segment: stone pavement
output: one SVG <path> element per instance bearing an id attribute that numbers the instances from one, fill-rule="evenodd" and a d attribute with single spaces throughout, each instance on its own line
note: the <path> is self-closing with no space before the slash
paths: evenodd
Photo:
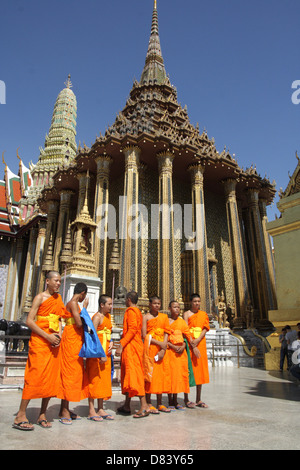
<path id="1" fill-rule="evenodd" d="M 2 385 L 0 389 L 0 450 L 87 450 L 128 451 L 161 450 L 167 452 L 173 451 L 220 450 L 300 450 L 300 427 L 299 420 L 300 388 L 287 372 L 282 373 L 249 368 L 220 368 L 210 368 L 211 383 L 203 386 L 202 399 L 209 405 L 208 409 L 189 409 L 173 411 L 169 414 L 151 415 L 142 419 L 134 419 L 130 416 L 116 415 L 116 409 L 124 399 L 119 391 L 114 391 L 112 399 L 106 404 L 106 409 L 115 416 L 115 421 L 91 422 L 86 419 L 88 409 L 86 400 L 71 404 L 71 409 L 82 416 L 82 420 L 74 421 L 71 426 L 63 425 L 58 421 L 59 399 L 52 399 L 49 405 L 48 418 L 52 423 L 52 429 L 43 429 L 36 425 L 34 431 L 24 432 L 12 428 L 12 423 L 21 399 L 21 389 L 8 389 Z M 35 424 L 41 400 L 31 400 L 28 410 L 28 419 Z M 132 399 L 132 411 L 138 408 L 138 399 Z M 189 399 L 195 400 L 193 388 Z M 179 402 L 183 403 L 183 396 L 179 395 Z M 163 402 L 167 405 L 167 397 L 163 396 Z"/>

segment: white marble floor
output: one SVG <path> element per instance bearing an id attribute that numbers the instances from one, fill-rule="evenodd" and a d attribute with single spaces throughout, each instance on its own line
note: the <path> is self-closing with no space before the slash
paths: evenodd
<path id="1" fill-rule="evenodd" d="M 249 368 L 212 368 L 210 372 L 210 383 L 203 386 L 202 399 L 209 405 L 208 409 L 180 410 L 158 415 L 151 415 L 142 419 L 134 419 L 130 416 L 120 416 L 115 412 L 123 398 L 120 392 L 114 391 L 112 399 L 106 404 L 106 409 L 114 415 L 115 421 L 91 422 L 86 419 L 88 411 L 87 400 L 71 404 L 71 408 L 82 416 L 81 420 L 73 422 L 71 426 L 62 425 L 58 420 L 60 400 L 51 399 L 48 410 L 48 418 L 52 423 L 52 428 L 45 430 L 36 425 L 34 431 L 29 432 L 19 431 L 11 427 L 21 399 L 21 390 L 0 388 L 0 450 L 81 450 L 130 451 L 135 452 L 147 450 L 160 451 L 238 450 L 293 450 L 300 449 L 300 426 L 299 422 L 300 388 L 294 380 L 287 373 L 273 372 Z M 31 400 L 28 410 L 28 418 L 35 424 L 41 400 Z M 138 408 L 138 399 L 132 399 L 132 411 Z M 195 392 L 193 388 L 189 399 L 195 400 Z M 163 401 L 167 405 L 167 397 L 163 396 Z M 183 404 L 183 396 L 179 396 L 179 401 Z"/>

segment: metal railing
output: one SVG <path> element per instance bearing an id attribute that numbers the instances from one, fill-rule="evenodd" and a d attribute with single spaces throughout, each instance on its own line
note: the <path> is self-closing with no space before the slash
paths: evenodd
<path id="1" fill-rule="evenodd" d="M 255 363 L 264 363 L 264 356 L 266 348 L 258 351 L 256 347 L 253 345 L 250 351 L 245 345 L 238 341 L 234 344 L 216 344 L 212 342 L 207 342 L 207 354 L 209 363 L 213 367 L 221 367 L 230 365 L 238 368 L 246 361 L 252 358 Z M 10 356 L 17 355 L 26 356 L 28 353 L 28 344 L 30 336 L 8 335 L 3 337 L 3 341 L 5 342 L 5 353 Z"/>
<path id="2" fill-rule="evenodd" d="M 19 354 L 22 355 L 27 355 L 28 351 L 28 345 L 30 338 L 30 336 L 10 335 L 6 335 L 2 338 L 5 344 L 5 351 L 7 355 Z"/>
<path id="3" fill-rule="evenodd" d="M 251 354 L 247 353 L 243 344 L 237 342 L 236 344 L 222 345 L 218 345 L 211 343 L 207 345 L 207 350 L 208 360 L 212 367 L 221 367 L 231 365 L 239 368 L 243 364 L 252 362 L 256 364 L 264 365 L 264 352 L 258 351 L 254 346 L 251 350 Z"/>

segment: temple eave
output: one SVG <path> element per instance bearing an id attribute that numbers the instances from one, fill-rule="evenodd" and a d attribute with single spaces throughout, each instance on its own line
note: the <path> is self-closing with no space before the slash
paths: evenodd
<path id="1" fill-rule="evenodd" d="M 167 136 L 144 133 L 134 136 L 129 134 L 121 136 L 109 135 L 96 141 L 90 149 L 82 149 L 75 158 L 76 165 L 72 166 L 72 172 L 66 168 L 58 170 L 53 177 L 56 184 L 56 191 L 52 192 L 50 188 L 45 188 L 43 192 L 43 200 L 59 199 L 59 191 L 67 189 L 78 191 L 78 184 L 77 173 L 89 171 L 91 175 L 96 175 L 96 158 L 100 156 L 106 156 L 112 159 L 111 176 L 112 180 L 116 179 L 124 170 L 124 158 L 123 151 L 125 147 L 136 146 L 141 149 L 141 161 L 150 168 L 157 169 L 157 162 L 153 155 L 166 151 L 172 152 L 174 156 L 173 174 L 175 178 L 188 182 L 189 178 L 187 168 L 194 163 L 200 163 L 205 169 L 205 186 L 220 194 L 223 190 L 221 182 L 227 179 L 235 179 L 237 183 L 237 195 L 242 194 L 248 188 L 257 189 L 261 197 L 266 200 L 267 204 L 271 204 L 276 192 L 275 188 L 257 174 L 248 173 L 239 167 L 236 161 L 224 156 L 218 156 L 203 155 L 201 148 L 188 144 L 176 145 Z M 241 196 L 241 201 L 245 199 Z"/>

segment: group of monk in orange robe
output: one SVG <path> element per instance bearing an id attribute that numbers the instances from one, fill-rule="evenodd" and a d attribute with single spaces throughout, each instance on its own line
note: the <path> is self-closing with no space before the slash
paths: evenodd
<path id="1" fill-rule="evenodd" d="M 61 278 L 58 272 L 52 271 L 46 274 L 46 290 L 35 297 L 26 322 L 32 331 L 29 346 L 28 358 L 25 370 L 24 385 L 20 407 L 13 423 L 14 428 L 27 431 L 35 429 L 33 424 L 29 422 L 26 416 L 26 410 L 31 399 L 41 398 L 42 402 L 37 424 L 45 428 L 52 427 L 46 418 L 47 407 L 51 397 L 61 398 L 61 406 L 59 414 L 59 421 L 63 424 L 72 424 L 73 420 L 81 418 L 69 410 L 69 402 L 78 402 L 85 398 L 89 399 L 89 412 L 88 419 L 95 421 L 115 419 L 103 410 L 103 400 L 110 398 L 112 394 L 111 379 L 111 358 L 112 344 L 110 340 L 112 326 L 110 316 L 112 301 L 110 297 L 101 296 L 99 300 L 99 310 L 92 319 L 106 356 L 99 358 L 88 358 L 84 367 L 84 360 L 79 354 L 83 344 L 83 326 L 80 314 L 81 310 L 79 304 L 83 302 L 83 307 L 87 308 L 88 304 L 87 293 L 87 286 L 83 283 L 76 284 L 73 297 L 65 306 L 58 292 L 61 284 Z M 98 409 L 96 413 L 94 406 L 95 397 L 98 401 Z M 62 319 L 65 324 L 62 332 Z"/>
<path id="2" fill-rule="evenodd" d="M 199 310 L 200 304 L 200 296 L 194 293 L 191 297 L 191 310 L 184 313 L 183 318 L 180 317 L 180 304 L 174 300 L 169 303 L 170 316 L 160 312 L 161 302 L 159 297 L 150 297 L 150 311 L 143 317 L 143 327 L 142 331 L 145 344 L 144 353 L 145 361 L 151 373 L 145 374 L 145 385 L 146 401 L 149 406 L 148 411 L 154 414 L 161 412 L 169 412 L 174 409 L 185 409 L 182 405 L 178 403 L 177 397 L 178 393 L 184 393 L 184 401 L 187 408 L 201 407 L 206 409 L 207 405 L 201 400 L 202 384 L 209 383 L 209 376 L 205 334 L 210 328 L 207 314 Z M 189 400 L 191 374 L 193 378 L 193 384 L 197 388 L 195 404 Z M 162 394 L 168 394 L 168 407 L 162 404 Z M 156 395 L 157 403 L 156 408 L 151 401 L 151 394 Z M 188 356 L 190 355 L 191 369 L 188 365 Z"/>
<path id="3" fill-rule="evenodd" d="M 111 358 L 113 344 L 111 340 L 111 320 L 112 298 L 106 295 L 99 296 L 99 309 L 92 319 L 106 356 L 101 358 L 87 358 L 85 368 L 83 359 L 79 355 L 83 342 L 83 331 L 79 303 L 83 303 L 84 308 L 88 307 L 87 288 L 83 282 L 75 286 L 73 297 L 65 307 L 59 293 L 61 278 L 58 272 L 53 271 L 46 274 L 46 290 L 35 297 L 27 319 L 27 325 L 32 329 L 28 358 L 25 371 L 24 386 L 21 403 L 13 424 L 14 428 L 21 430 L 33 430 L 35 426 L 27 420 L 26 412 L 30 399 L 41 398 L 42 402 L 37 424 L 44 428 L 52 427 L 45 416 L 50 397 L 61 398 L 59 421 L 63 424 L 72 424 L 72 421 L 81 418 L 69 410 L 69 403 L 88 398 L 89 406 L 88 419 L 93 421 L 114 420 L 113 416 L 104 411 L 103 402 L 112 397 Z M 207 313 L 199 311 L 200 299 L 196 293 L 191 300 L 191 310 L 184 313 L 184 319 L 179 317 L 180 308 L 178 303 L 173 300 L 170 304 L 170 316 L 159 312 L 161 300 L 157 297 L 150 298 L 150 312 L 143 316 L 137 305 L 139 295 L 135 292 L 129 292 L 126 297 L 126 310 L 124 316 L 122 337 L 114 355 L 121 357 L 121 385 L 125 400 L 124 404 L 116 410 L 119 414 L 131 414 L 130 406 L 131 398 L 137 396 L 140 400 L 140 408 L 132 417 L 137 418 L 182 408 L 177 401 L 177 393 L 184 393 L 185 405 L 189 408 L 208 406 L 201 401 L 201 385 L 209 382 L 205 335 L 209 328 Z M 188 357 L 184 337 L 187 339 L 193 372 L 197 389 L 196 403 L 191 403 L 188 398 L 189 388 Z M 169 395 L 169 407 L 162 405 L 161 398 L 164 393 Z M 157 409 L 151 403 L 151 394 L 157 394 Z M 66 323 L 62 332 L 61 319 Z M 94 406 L 97 399 L 97 412 Z"/>

